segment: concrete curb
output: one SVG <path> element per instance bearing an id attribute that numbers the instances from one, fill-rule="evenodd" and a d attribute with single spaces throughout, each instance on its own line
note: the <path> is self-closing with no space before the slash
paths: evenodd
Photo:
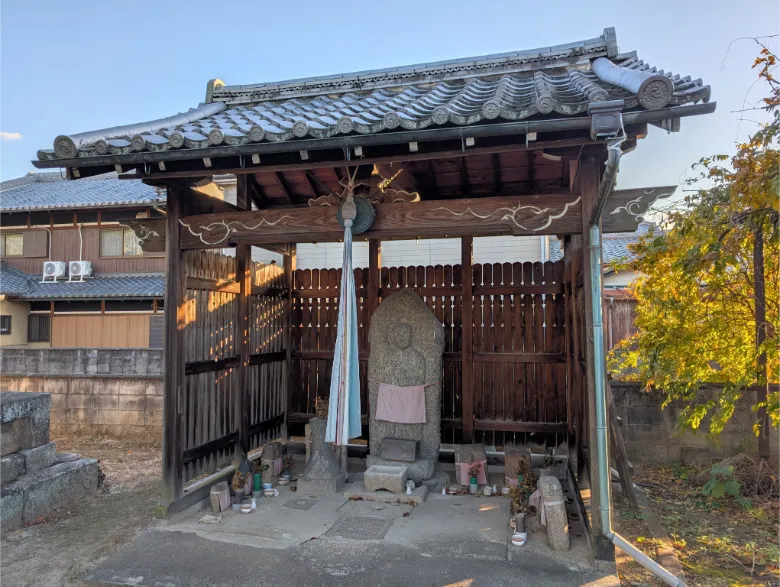
<path id="1" fill-rule="evenodd" d="M 685 576 L 681 564 L 670 539 L 666 531 L 653 513 L 648 503 L 646 494 L 643 488 L 637 486 L 638 491 L 636 492 L 637 500 L 640 511 L 645 517 L 645 521 L 652 538 L 658 542 L 656 562 L 685 582 Z"/>

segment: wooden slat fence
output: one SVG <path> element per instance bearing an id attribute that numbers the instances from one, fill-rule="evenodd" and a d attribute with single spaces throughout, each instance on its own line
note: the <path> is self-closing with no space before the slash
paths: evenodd
<path id="1" fill-rule="evenodd" d="M 567 309 L 564 283 L 564 265 L 561 261 L 556 263 L 474 264 L 471 277 L 473 286 L 474 427 L 478 441 L 501 445 L 517 432 L 566 432 L 568 428 L 566 315 Z M 316 397 L 328 399 L 337 316 L 340 269 L 308 269 L 295 271 L 294 280 L 290 422 L 304 422 L 313 415 Z M 461 442 L 463 427 L 461 265 L 438 266 L 382 267 L 378 283 L 380 300 L 402 289 L 411 289 L 420 295 L 445 328 L 442 399 L 442 442 Z M 368 328 L 371 317 L 367 315 L 368 269 L 355 269 L 355 279 L 358 302 L 361 393 L 364 423 L 368 421 L 366 368 L 368 356 Z"/>
<path id="2" fill-rule="evenodd" d="M 238 287 L 235 258 L 208 251 L 190 251 L 185 254 L 185 270 L 187 277 L 186 300 L 178 318 L 184 325 L 185 384 L 180 401 L 184 481 L 215 471 L 231 462 L 235 455 L 239 440 L 239 426 L 243 415 L 238 413 L 238 393 L 244 392 L 244 404 L 249 412 L 249 448 L 253 448 L 278 435 L 283 421 L 282 399 L 286 391 L 285 352 L 282 335 L 285 283 L 282 269 L 275 265 L 252 264 L 252 293 L 249 297 L 249 348 L 248 384 L 244 390 L 238 390 L 238 371 L 241 367 L 237 341 L 242 334 L 238 329 Z"/>

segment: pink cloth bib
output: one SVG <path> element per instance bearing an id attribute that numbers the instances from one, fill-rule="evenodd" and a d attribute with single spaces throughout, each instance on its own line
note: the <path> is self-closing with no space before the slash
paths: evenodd
<path id="1" fill-rule="evenodd" d="M 424 391 L 425 385 L 402 387 L 380 383 L 378 393 L 376 419 L 403 424 L 417 424 L 426 422 L 425 401 Z"/>

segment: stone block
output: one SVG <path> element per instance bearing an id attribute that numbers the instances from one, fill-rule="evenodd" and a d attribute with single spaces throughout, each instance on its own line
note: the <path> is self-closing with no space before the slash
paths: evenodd
<path id="1" fill-rule="evenodd" d="M 5 456 L 0 459 L 0 480 L 4 486 L 5 485 L 13 481 L 23 474 L 25 470 L 24 457 L 19 453 L 9 455 Z"/>
<path id="2" fill-rule="evenodd" d="M 28 474 L 44 469 L 52 465 L 55 458 L 56 451 L 54 442 L 50 442 L 44 445 L 30 449 L 22 450 L 20 452 L 24 460 L 25 469 Z"/>
<path id="3" fill-rule="evenodd" d="M 480 462 L 487 460 L 485 448 L 483 444 L 463 444 L 455 446 L 455 462 L 466 463 Z"/>
<path id="4" fill-rule="evenodd" d="M 98 461 L 94 459 L 81 459 L 73 461 L 64 462 L 33 473 L 26 474 L 2 489 L 0 509 L 2 513 L 3 530 L 13 529 L 30 522 L 54 509 L 67 506 L 81 499 L 83 495 L 96 490 L 98 481 Z M 21 518 L 18 514 L 19 499 L 22 495 Z M 6 522 L 6 501 L 11 509 L 8 513 L 9 521 Z"/>
<path id="5" fill-rule="evenodd" d="M 281 457 L 283 453 L 283 444 L 280 442 L 270 442 L 263 447 L 262 458 L 268 461 L 272 461 Z"/>
<path id="6" fill-rule="evenodd" d="M 382 440 L 381 447 L 380 457 L 385 460 L 391 460 L 413 462 L 420 456 L 419 441 L 415 440 L 400 439 L 394 438 L 386 438 Z"/>
<path id="7" fill-rule="evenodd" d="M 554 476 L 541 476 L 538 481 L 538 486 L 544 503 L 548 541 L 553 550 L 560 551 L 570 550 L 570 541 L 568 521 L 561 482 Z"/>
<path id="8" fill-rule="evenodd" d="M 67 407 L 73 409 L 89 409 L 93 408 L 94 403 L 92 395 L 78 394 L 69 394 L 67 398 Z"/>
<path id="9" fill-rule="evenodd" d="M 21 527 L 23 523 L 24 491 L 14 483 L 3 487 L 0 491 L 0 531 L 3 532 Z"/>
<path id="10" fill-rule="evenodd" d="M 49 394 L 37 393 L 3 392 L 0 396 L 0 456 L 4 456 L 22 449 L 33 448 L 49 442 L 50 414 L 51 400 Z"/>
<path id="11" fill-rule="evenodd" d="M 406 488 L 405 485 L 408 478 L 408 467 L 403 465 L 373 465 L 365 471 L 363 480 L 366 490 L 371 491 L 385 490 L 397 494 L 404 493 Z"/>
<path id="12" fill-rule="evenodd" d="M 413 480 L 417 486 L 433 476 L 436 465 L 436 461 L 432 459 L 421 459 L 410 462 L 403 463 L 407 468 L 408 479 Z M 398 461 L 387 460 L 369 455 L 366 460 L 366 466 L 369 467 L 376 465 L 382 466 L 385 465 L 391 466 L 398 465 Z"/>
<path id="13" fill-rule="evenodd" d="M 145 381 L 139 380 L 123 380 L 120 384 L 120 395 L 134 395 L 143 397 L 145 394 Z"/>

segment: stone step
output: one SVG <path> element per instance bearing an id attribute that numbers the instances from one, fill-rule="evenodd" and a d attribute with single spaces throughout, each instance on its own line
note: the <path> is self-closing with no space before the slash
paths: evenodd
<path id="1" fill-rule="evenodd" d="M 0 524 L 3 532 L 20 527 L 55 509 L 69 505 L 79 500 L 86 494 L 96 490 L 98 482 L 98 460 L 84 458 L 59 463 L 45 469 L 23 475 L 0 490 Z"/>

